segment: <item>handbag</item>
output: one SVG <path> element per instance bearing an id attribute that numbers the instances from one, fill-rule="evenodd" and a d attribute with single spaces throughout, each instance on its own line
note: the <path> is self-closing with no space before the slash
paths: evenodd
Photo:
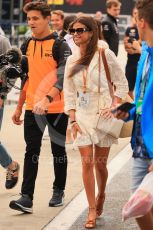
<path id="1" fill-rule="evenodd" d="M 124 122 L 113 117 L 108 119 L 107 119 L 103 117 L 99 107 L 96 122 L 96 129 L 105 133 L 107 134 L 105 135 L 109 135 L 116 139 L 119 138 L 121 130 L 122 127 Z M 110 73 L 108 67 L 108 66 L 105 55 L 104 49 L 101 49 L 101 53 L 99 50 L 99 77 L 98 92 L 100 95 L 100 53 L 102 54 L 102 58 L 106 74 L 106 76 L 110 93 L 110 94 L 113 99 L 113 87 L 111 83 Z M 98 104 L 99 106 L 99 103 Z"/>
<path id="2" fill-rule="evenodd" d="M 121 138 L 125 138 L 133 136 L 132 135 L 133 125 L 133 121 L 127 121 L 129 122 L 124 122 L 122 127 L 120 133 L 119 137 Z"/>
<path id="3" fill-rule="evenodd" d="M 102 117 L 102 116 L 98 114 L 98 119 L 96 129 L 103 132 L 107 135 L 111 136 L 116 139 L 119 138 L 122 127 L 124 122 L 121 120 L 115 119 L 117 118 L 112 118 L 106 119 Z"/>

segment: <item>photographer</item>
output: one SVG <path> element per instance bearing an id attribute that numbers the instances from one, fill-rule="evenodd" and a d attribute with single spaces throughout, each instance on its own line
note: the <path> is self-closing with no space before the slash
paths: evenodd
<path id="1" fill-rule="evenodd" d="M 3 167 L 7 169 L 6 177 L 6 181 L 5 185 L 6 189 L 9 189 L 13 188 L 16 184 L 18 180 L 19 166 L 19 165 L 17 162 L 13 161 L 11 157 L 6 150 L 2 144 L 0 142 L 0 163 L 2 166 Z M 7 50 L 11 48 L 9 41 L 7 38 L 1 35 L 0 36 L 0 54 L 2 54 L 6 52 Z M 0 93 L 0 128 L 1 128 L 2 120 L 3 117 L 4 101 L 6 93 L 5 92 L 5 96 L 3 93 Z M 1 76 L 0 77 L 0 92 L 2 91 L 2 84 L 3 84 Z"/>
<path id="2" fill-rule="evenodd" d="M 128 81 L 129 87 L 129 95 L 133 100 L 134 98 L 133 92 L 135 85 L 137 69 L 137 64 L 139 60 L 140 56 L 141 53 L 139 36 L 135 18 L 137 14 L 137 10 L 135 7 L 132 12 L 132 19 L 131 26 L 130 26 L 126 29 L 124 41 L 124 46 L 127 53 L 127 57 L 126 72 L 126 76 Z"/>

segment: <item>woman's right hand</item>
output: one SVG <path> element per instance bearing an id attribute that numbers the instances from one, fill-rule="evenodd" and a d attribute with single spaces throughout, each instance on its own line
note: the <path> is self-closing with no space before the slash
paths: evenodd
<path id="1" fill-rule="evenodd" d="M 15 112 L 12 117 L 12 119 L 13 123 L 17 125 L 21 125 L 23 122 L 24 121 L 20 119 L 22 113 L 22 109 L 18 109 L 18 107 L 15 111 Z"/>
<path id="2" fill-rule="evenodd" d="M 132 45 L 134 49 L 135 53 L 141 54 L 141 48 L 140 41 L 135 40 L 135 42 L 134 40 Z"/>
<path id="3" fill-rule="evenodd" d="M 130 54 L 134 54 L 135 53 L 133 48 L 133 44 L 128 42 L 129 38 L 130 37 L 125 37 L 124 40 L 124 47 L 127 53 Z"/>
<path id="4" fill-rule="evenodd" d="M 77 136 L 77 132 L 80 132 L 78 133 L 82 134 L 82 130 L 81 129 L 77 123 L 74 123 L 71 128 L 72 130 L 73 139 L 75 140 Z"/>

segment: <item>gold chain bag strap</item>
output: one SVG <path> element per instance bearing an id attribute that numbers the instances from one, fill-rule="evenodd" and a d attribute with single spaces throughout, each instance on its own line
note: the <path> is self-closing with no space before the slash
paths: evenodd
<path id="1" fill-rule="evenodd" d="M 123 121 L 121 120 L 119 120 L 113 117 L 108 119 L 104 118 L 101 113 L 100 108 L 99 109 L 99 113 L 96 115 L 98 116 L 97 121 L 96 129 L 103 132 L 103 133 L 107 133 L 105 134 L 111 136 L 114 138 L 118 139 L 123 125 Z M 100 60 L 102 56 L 102 58 L 106 75 L 107 80 L 110 93 L 110 94 L 113 99 L 114 94 L 113 89 L 113 85 L 112 87 L 111 81 L 110 74 L 107 62 L 105 55 L 105 53 L 104 49 L 100 49 L 102 50 L 99 50 L 99 80 L 98 87 L 99 99 L 100 97 L 100 74 L 101 70 L 100 65 Z M 99 107 L 100 103 L 98 101 L 98 105 Z"/>

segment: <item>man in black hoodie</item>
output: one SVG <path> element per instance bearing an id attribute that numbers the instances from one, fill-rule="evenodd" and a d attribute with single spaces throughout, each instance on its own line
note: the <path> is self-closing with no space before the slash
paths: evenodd
<path id="1" fill-rule="evenodd" d="M 103 32 L 104 39 L 105 39 L 109 46 L 109 48 L 115 53 L 116 57 L 118 53 L 119 39 L 119 31 L 117 23 L 117 18 L 120 13 L 121 4 L 119 0 L 107 0 L 106 5 L 107 14 L 104 18 L 102 22 Z"/>
<path id="2" fill-rule="evenodd" d="M 63 85 L 64 69 L 67 57 L 71 54 L 70 49 L 65 41 L 59 39 L 57 33 L 51 33 L 49 25 L 50 19 L 50 7 L 44 2 L 37 1 L 28 3 L 24 7 L 24 11 L 27 15 L 28 24 L 33 34 L 27 45 L 21 47 L 28 59 L 29 70 L 28 74 L 28 78 L 24 85 L 20 95 L 17 107 L 13 117 L 13 122 L 18 125 L 22 125 L 22 120 L 20 119 L 24 102 L 26 101 L 26 107 L 24 119 L 24 136 L 26 144 L 26 149 L 24 163 L 23 181 L 21 189 L 21 197 L 17 200 L 10 201 L 10 208 L 27 213 L 32 213 L 33 201 L 33 197 L 38 169 L 38 165 L 42 139 L 43 134 L 46 126 L 48 126 L 53 159 L 55 178 L 53 185 L 53 196 L 49 202 L 49 206 L 54 207 L 63 205 L 64 191 L 66 182 L 67 168 L 67 158 L 65 148 L 65 140 L 68 118 L 64 112 L 63 92 L 62 94 Z"/>

